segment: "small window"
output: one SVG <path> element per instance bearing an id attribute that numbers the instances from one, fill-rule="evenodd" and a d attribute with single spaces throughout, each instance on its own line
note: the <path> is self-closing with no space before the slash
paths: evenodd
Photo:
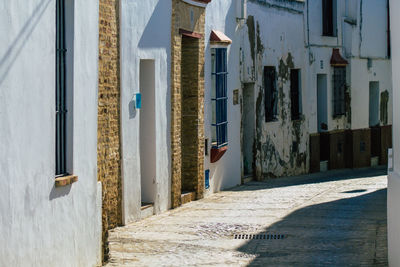
<path id="1" fill-rule="evenodd" d="M 55 35 L 55 85 L 55 133 L 55 173 L 56 177 L 68 175 L 72 173 L 72 145 L 73 141 L 72 130 L 73 121 L 72 114 L 73 104 L 72 100 L 73 80 L 72 76 L 73 70 L 73 39 L 74 17 L 73 15 L 74 1 L 56 0 Z"/>
<path id="2" fill-rule="evenodd" d="M 219 148 L 224 146 L 228 144 L 227 131 L 227 107 L 228 101 L 227 92 L 227 48 L 214 48 L 211 50 L 212 56 L 212 146 Z"/>
<path id="3" fill-rule="evenodd" d="M 56 105 L 55 109 L 56 117 L 56 158 L 56 176 L 67 175 L 66 142 L 67 134 L 67 108 L 66 99 L 67 95 L 66 90 L 66 55 L 67 51 L 66 47 L 65 14 L 65 4 L 64 0 L 57 0 L 56 5 Z"/>
<path id="4" fill-rule="evenodd" d="M 322 0 L 322 14 L 323 36 L 336 36 L 336 29 L 337 25 L 336 20 L 336 0 Z"/>
<path id="5" fill-rule="evenodd" d="M 275 67 L 264 67 L 264 83 L 265 105 L 265 120 L 266 122 L 275 121 L 277 118 L 277 105 L 278 99 L 277 95 L 278 95 L 276 87 L 276 72 Z"/>
<path id="6" fill-rule="evenodd" d="M 346 67 L 334 67 L 333 70 L 334 70 L 333 79 L 333 105 L 334 109 L 333 112 L 334 116 L 338 116 L 346 114 L 345 113 L 345 101 L 346 79 Z"/>
<path id="7" fill-rule="evenodd" d="M 290 74 L 290 82 L 291 82 L 290 86 L 291 106 L 291 118 L 292 120 L 296 120 L 300 119 L 301 111 L 301 85 L 300 70 L 298 69 L 291 69 Z"/>

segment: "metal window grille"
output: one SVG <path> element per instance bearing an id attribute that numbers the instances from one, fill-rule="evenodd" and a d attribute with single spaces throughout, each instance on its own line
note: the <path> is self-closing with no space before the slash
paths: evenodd
<path id="1" fill-rule="evenodd" d="M 264 67 L 264 79 L 265 109 L 265 118 L 266 122 L 273 121 L 276 119 L 277 115 L 277 103 L 278 97 L 277 99 L 276 78 L 276 72 L 275 67 Z"/>
<path id="2" fill-rule="evenodd" d="M 212 73 L 213 79 L 215 83 L 215 92 L 213 92 L 214 96 L 212 97 L 212 101 L 214 106 L 215 114 L 212 125 L 215 129 L 214 130 L 215 134 L 213 142 L 213 147 L 221 147 L 227 145 L 228 140 L 227 139 L 227 98 L 227 74 L 228 76 L 227 67 L 227 48 L 215 48 L 215 52 L 213 56 L 214 60 L 213 64 L 214 64 Z"/>
<path id="3" fill-rule="evenodd" d="M 300 95 L 299 88 L 300 90 L 299 75 L 300 71 L 296 69 L 292 69 L 290 73 L 290 78 L 291 82 L 290 86 L 291 104 L 291 119 L 294 120 L 298 120 L 300 117 Z"/>
<path id="4" fill-rule="evenodd" d="M 333 0 L 322 0 L 322 9 L 323 29 L 323 35 L 326 36 L 334 36 L 333 9 Z"/>
<path id="5" fill-rule="evenodd" d="M 66 105 L 66 56 L 65 25 L 65 4 L 64 0 L 57 0 L 56 5 L 56 134 L 56 152 L 55 150 L 56 158 L 56 176 L 67 174 L 66 167 L 66 116 L 67 112 Z"/>
<path id="6" fill-rule="evenodd" d="M 333 98 L 334 104 L 334 116 L 338 116 L 346 114 L 345 113 L 345 101 L 346 79 L 346 68 L 344 67 L 334 67 L 333 82 L 334 100 Z"/>

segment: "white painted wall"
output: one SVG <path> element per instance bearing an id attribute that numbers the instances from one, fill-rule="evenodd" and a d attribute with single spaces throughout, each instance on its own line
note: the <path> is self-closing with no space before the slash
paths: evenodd
<path id="1" fill-rule="evenodd" d="M 379 89 L 381 94 L 384 91 L 388 91 L 389 95 L 388 112 L 388 125 L 392 125 L 392 101 L 393 97 L 392 92 L 391 60 L 372 60 L 372 68 L 368 70 L 367 65 L 367 59 L 352 58 L 350 67 L 351 69 L 351 80 L 352 120 L 351 128 L 354 129 L 369 128 L 369 84 L 371 81 L 375 81 L 379 82 Z"/>
<path id="2" fill-rule="evenodd" d="M 361 43 L 361 49 L 360 54 L 362 57 L 379 58 L 386 58 L 387 52 L 387 6 L 386 1 L 366 0 L 362 0 L 360 14 L 359 23 L 362 40 Z"/>
<path id="3" fill-rule="evenodd" d="M 75 1 L 74 44 L 73 58 L 74 62 L 73 75 L 73 106 L 73 156 L 72 171 L 79 177 L 79 181 L 70 186 L 59 188 L 54 187 L 55 169 L 55 4 L 54 0 L 15 0 L 0 2 L 0 30 L 2 37 L 0 44 L 0 225 L 0 238 L 4 243 L 0 252 L 0 266 L 94 266 L 101 261 L 101 187 L 97 182 L 97 90 L 98 40 L 98 1 Z"/>
<path id="4" fill-rule="evenodd" d="M 388 124 L 392 124 L 392 98 L 391 71 L 391 60 L 386 58 L 387 48 L 386 28 L 387 20 L 386 1 L 363 0 L 349 1 L 337 0 L 338 38 L 321 36 L 322 19 L 321 0 L 309 0 L 309 26 L 311 62 L 308 85 L 310 89 L 309 101 L 311 109 L 310 126 L 310 132 L 317 132 L 316 91 L 316 74 L 327 74 L 328 82 L 328 130 L 349 128 L 354 129 L 369 128 L 369 81 L 378 81 L 380 85 L 380 93 L 387 90 L 389 94 L 388 113 Z M 344 117 L 333 119 L 333 102 L 332 79 L 333 69 L 330 65 L 330 60 L 333 48 L 339 48 L 342 56 L 348 60 L 347 73 L 347 81 L 351 91 L 351 123 Z M 367 57 L 372 59 L 372 67 L 367 69 Z"/>
<path id="5" fill-rule="evenodd" d="M 134 110 L 134 94 L 140 92 L 139 84 L 140 76 L 140 59 L 153 59 L 155 63 L 155 106 L 156 152 L 153 159 L 156 170 L 154 209 L 156 214 L 166 210 L 170 207 L 170 194 L 171 190 L 170 179 L 170 79 L 171 31 L 171 1 L 159 0 L 121 0 L 120 42 L 121 46 L 121 97 L 122 163 L 123 203 L 124 224 L 140 218 L 141 197 L 140 140 L 140 110 Z"/>
<path id="6" fill-rule="evenodd" d="M 389 174 L 388 181 L 388 253 L 390 266 L 400 266 L 400 210 L 399 206 L 400 200 L 400 125 L 400 104 L 399 106 L 400 93 L 399 89 L 400 83 L 400 50 L 395 48 L 400 46 L 400 28 L 396 27 L 392 27 L 391 34 L 392 47 L 394 48 L 392 51 L 393 91 L 393 99 L 395 99 L 393 106 L 393 139 L 394 161 L 394 172 Z M 390 0 L 391 16 L 391 25 L 400 25 L 400 18 L 398 15 L 400 11 L 400 2 L 396 0 Z"/>
<path id="7" fill-rule="evenodd" d="M 345 51 L 341 45 L 349 40 L 343 37 L 343 33 L 342 29 L 346 29 L 346 25 L 342 20 L 350 10 L 349 6 L 355 3 L 342 0 L 337 0 L 337 14 L 336 18 L 337 22 L 337 37 L 332 37 L 322 36 L 322 1 L 318 0 L 310 0 L 308 3 L 308 12 L 306 20 L 305 32 L 306 38 L 306 47 L 308 47 L 308 57 L 309 71 L 307 79 L 308 94 L 307 101 L 310 109 L 309 118 L 309 129 L 310 133 L 314 133 L 318 132 L 317 103 L 317 74 L 327 74 L 327 107 L 328 131 L 339 129 L 343 129 L 348 127 L 347 117 L 343 116 L 335 118 L 333 116 L 333 69 L 330 64 L 333 48 L 339 48 L 342 56 L 345 57 Z M 348 66 L 347 71 L 347 78 L 349 84 L 350 82 L 350 72 Z"/>
<path id="8" fill-rule="evenodd" d="M 228 48 L 228 83 L 227 87 L 228 97 L 228 149 L 221 159 L 215 163 L 210 163 L 210 156 L 204 156 L 205 170 L 210 169 L 210 188 L 207 190 L 206 195 L 237 185 L 241 183 L 241 169 L 239 163 L 241 159 L 240 140 L 240 105 L 233 105 L 233 90 L 241 88 L 239 77 L 239 60 L 240 34 L 236 18 L 236 0 L 220 0 L 218 1 L 213 1 L 207 5 L 206 10 L 205 43 L 205 66 L 204 70 L 205 84 L 205 120 L 204 124 L 205 132 L 205 138 L 209 139 L 209 147 L 207 148 L 210 155 L 211 143 L 212 104 L 211 97 L 211 90 L 212 86 L 211 79 L 211 47 L 209 39 L 212 30 L 218 30 L 225 33 L 232 40 L 232 44 Z"/>

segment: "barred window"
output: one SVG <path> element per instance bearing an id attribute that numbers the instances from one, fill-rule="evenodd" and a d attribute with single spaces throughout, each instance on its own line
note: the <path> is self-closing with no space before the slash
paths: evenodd
<path id="1" fill-rule="evenodd" d="M 212 146 L 218 148 L 227 145 L 228 141 L 227 134 L 227 98 L 227 74 L 228 76 L 227 67 L 227 48 L 213 48 L 212 51 L 212 119 Z"/>
<path id="2" fill-rule="evenodd" d="M 345 101 L 346 79 L 346 67 L 334 67 L 333 70 L 334 70 L 333 79 L 333 105 L 334 109 L 333 111 L 333 115 L 336 116 L 344 115 L 345 113 Z"/>
<path id="3" fill-rule="evenodd" d="M 66 132 L 67 134 L 66 125 L 67 127 L 66 118 L 67 114 L 66 95 L 66 55 L 67 51 L 66 46 L 66 34 L 65 4 L 65 0 L 57 0 L 56 5 L 56 95 L 56 105 L 55 109 L 56 117 L 56 143 L 55 145 L 56 149 L 55 153 L 56 165 L 56 176 L 67 175 L 66 156 Z"/>

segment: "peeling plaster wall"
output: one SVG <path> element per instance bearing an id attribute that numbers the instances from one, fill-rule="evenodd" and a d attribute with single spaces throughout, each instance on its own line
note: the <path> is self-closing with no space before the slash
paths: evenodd
<path id="1" fill-rule="evenodd" d="M 71 170 L 80 180 L 66 187 L 55 188 L 55 72 L 56 57 L 55 44 L 56 40 L 55 21 L 56 1 L 48 0 L 15 0 L 0 2 L 0 30 L 2 37 L 0 44 L 0 211 L 0 239 L 3 243 L 0 253 L 0 266 L 96 266 L 101 263 L 101 185 L 97 181 L 97 89 L 99 8 L 98 1 L 65 1 L 74 14 L 74 28 L 67 31 L 67 37 L 73 35 L 73 68 L 68 68 L 67 75 L 72 77 L 66 81 L 68 88 L 73 88 L 73 97 L 67 99 L 73 103 L 73 121 L 71 132 L 73 137 Z"/>
<path id="2" fill-rule="evenodd" d="M 307 172 L 309 163 L 308 146 L 309 139 L 308 130 L 309 105 L 303 104 L 303 113 L 299 121 L 291 121 L 290 96 L 290 68 L 301 69 L 301 98 L 300 103 L 306 103 L 308 94 L 307 89 L 307 56 L 305 48 L 304 15 L 305 6 L 303 2 L 291 1 L 268 1 L 249 1 L 247 8 L 248 13 L 247 24 L 244 30 L 242 44 L 241 71 L 242 82 L 255 82 L 256 121 L 255 168 L 255 175 L 257 179 L 290 175 L 294 175 Z M 278 121 L 265 123 L 263 71 L 263 66 L 275 66 L 277 75 L 278 105 Z"/>
<path id="3" fill-rule="evenodd" d="M 239 60 L 241 33 L 241 24 L 236 21 L 236 0 L 219 0 L 210 2 L 207 6 L 206 11 L 205 42 L 205 67 L 204 71 L 205 81 L 205 123 L 204 121 L 205 137 L 209 139 L 208 155 L 210 155 L 211 143 L 212 106 L 211 97 L 211 46 L 209 41 L 211 30 L 217 30 L 222 31 L 232 40 L 232 44 L 228 48 L 228 83 L 227 87 L 228 99 L 228 149 L 221 159 L 215 163 L 210 163 L 210 156 L 205 156 L 204 160 L 205 170 L 210 169 L 210 187 L 205 194 L 206 196 L 218 191 L 237 185 L 241 183 L 241 168 L 240 127 L 241 123 L 240 112 L 240 105 L 233 105 L 233 90 L 241 88 L 240 77 L 240 64 Z"/>
<path id="4" fill-rule="evenodd" d="M 154 206 L 155 214 L 166 210 L 171 207 L 170 198 L 171 187 L 170 170 L 170 82 L 171 30 L 171 16 L 172 10 L 171 1 L 159 0 L 134 1 L 126 0 L 121 0 L 120 42 L 121 46 L 121 93 L 122 167 L 123 201 L 123 212 L 125 224 L 140 218 L 141 203 L 140 136 L 140 110 L 135 109 L 134 95 L 140 92 L 140 59 L 153 59 L 155 63 L 155 109 L 156 151 L 153 159 L 156 170 L 156 176 L 154 180 L 155 187 Z"/>

